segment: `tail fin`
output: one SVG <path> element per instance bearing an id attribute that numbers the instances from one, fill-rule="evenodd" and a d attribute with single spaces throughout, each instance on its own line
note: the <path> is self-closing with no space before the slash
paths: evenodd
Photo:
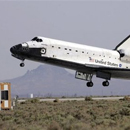
<path id="1" fill-rule="evenodd" d="M 124 51 L 129 48 L 130 50 L 130 35 L 128 36 L 120 43 L 116 46 L 115 50 L 119 50 L 117 51 L 121 50 L 125 50 Z"/>
<path id="2" fill-rule="evenodd" d="M 116 46 L 115 50 L 117 50 L 119 52 L 120 56 L 120 60 L 127 62 L 130 62 L 130 35 L 124 39 L 121 43 Z"/>

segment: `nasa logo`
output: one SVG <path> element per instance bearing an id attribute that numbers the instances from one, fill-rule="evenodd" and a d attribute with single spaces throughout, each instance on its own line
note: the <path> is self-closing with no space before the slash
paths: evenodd
<path id="1" fill-rule="evenodd" d="M 119 64 L 119 67 L 122 67 L 122 64 Z"/>
<path id="2" fill-rule="evenodd" d="M 46 53 L 46 49 L 44 48 L 42 48 L 41 51 L 42 54 L 45 54 Z"/>

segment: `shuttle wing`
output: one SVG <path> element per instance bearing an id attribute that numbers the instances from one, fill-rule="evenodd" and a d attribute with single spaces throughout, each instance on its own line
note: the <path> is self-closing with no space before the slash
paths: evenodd
<path id="1" fill-rule="evenodd" d="M 86 65 L 86 69 L 90 68 L 88 69 L 92 70 L 90 71 L 96 74 L 97 72 L 110 73 L 113 78 L 116 77 L 116 78 L 120 78 L 129 79 L 130 75 L 130 69 L 121 68 L 107 67 L 94 65 L 90 65 L 86 64 L 85 67 Z"/>

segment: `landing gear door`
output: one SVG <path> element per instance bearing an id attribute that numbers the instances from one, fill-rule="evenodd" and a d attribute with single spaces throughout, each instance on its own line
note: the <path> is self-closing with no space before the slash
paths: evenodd
<path id="1" fill-rule="evenodd" d="M 89 74 L 82 72 L 80 72 L 76 71 L 75 78 L 84 80 L 91 81 L 93 74 Z"/>

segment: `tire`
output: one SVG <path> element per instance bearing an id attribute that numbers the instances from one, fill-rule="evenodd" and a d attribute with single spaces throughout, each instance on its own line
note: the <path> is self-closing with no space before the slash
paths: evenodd
<path id="1" fill-rule="evenodd" d="M 22 63 L 21 62 L 20 67 L 24 67 L 25 65 L 26 64 Z"/>
<path id="2" fill-rule="evenodd" d="M 93 86 L 93 82 L 87 82 L 87 84 L 85 84 L 89 87 L 92 87 Z"/>
<path id="3" fill-rule="evenodd" d="M 105 81 L 101 84 L 104 86 L 109 86 L 109 82 L 107 81 Z"/>

